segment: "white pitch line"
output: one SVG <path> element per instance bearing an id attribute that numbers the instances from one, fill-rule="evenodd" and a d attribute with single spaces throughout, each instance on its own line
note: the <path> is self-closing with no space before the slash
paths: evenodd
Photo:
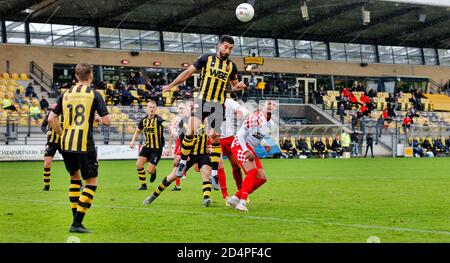
<path id="1" fill-rule="evenodd" d="M 257 220 L 277 221 L 281 222 L 296 223 L 310 224 L 323 225 L 331 225 L 343 227 L 354 228 L 373 229 L 394 231 L 401 232 L 410 232 L 421 233 L 450 236 L 450 231 L 429 230 L 409 228 L 394 227 L 384 226 L 370 225 L 358 224 L 351 224 L 331 222 L 326 222 L 314 221 L 299 219 L 290 219 L 274 217 L 258 216 L 254 216 L 246 214 L 240 213 L 232 214 L 228 214 L 205 212 L 199 212 L 183 210 L 165 209 L 165 212 L 185 214 L 190 214 L 204 216 L 219 216 L 235 218 L 239 218 Z M 28 200 L 22 199 L 22 200 L 6 198 L 0 198 L 0 200 L 19 202 L 45 203 L 49 204 L 66 205 L 69 203 L 67 202 L 58 201 L 42 200 Z M 93 204 L 93 207 L 106 208 L 137 210 L 149 212 L 157 212 L 145 207 L 116 206 L 110 205 L 99 205 Z"/>

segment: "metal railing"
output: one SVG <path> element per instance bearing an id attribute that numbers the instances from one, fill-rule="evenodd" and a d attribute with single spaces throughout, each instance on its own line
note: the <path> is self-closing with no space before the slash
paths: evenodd
<path id="1" fill-rule="evenodd" d="M 53 98 L 56 94 L 57 96 L 57 91 L 56 91 L 52 89 L 53 85 L 53 78 L 41 68 L 38 64 L 31 60 L 30 65 L 30 74 L 36 82 L 37 81 Z"/>

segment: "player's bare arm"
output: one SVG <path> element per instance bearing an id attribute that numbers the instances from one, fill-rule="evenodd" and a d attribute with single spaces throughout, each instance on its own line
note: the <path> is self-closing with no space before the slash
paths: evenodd
<path id="1" fill-rule="evenodd" d="M 141 130 L 138 128 L 137 128 L 134 134 L 131 142 L 130 143 L 129 147 L 132 149 L 134 149 L 134 146 L 137 139 L 141 133 Z"/>
<path id="2" fill-rule="evenodd" d="M 49 123 L 52 128 L 55 132 L 57 134 L 60 136 L 62 136 L 62 129 L 58 120 L 59 115 L 53 112 L 50 112 L 50 114 L 48 120 Z"/>

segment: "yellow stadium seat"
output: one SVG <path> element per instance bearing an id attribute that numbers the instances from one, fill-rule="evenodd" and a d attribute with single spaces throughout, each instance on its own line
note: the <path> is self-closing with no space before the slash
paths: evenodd
<path id="1" fill-rule="evenodd" d="M 8 80 L 10 78 L 8 73 L 4 72 L 3 74 L 2 72 L 2 77 L 3 79 Z"/>
<path id="2" fill-rule="evenodd" d="M 19 79 L 19 74 L 17 73 L 12 73 L 11 76 L 11 78 L 15 80 L 19 80 L 20 78 Z"/>
<path id="3" fill-rule="evenodd" d="M 27 74 L 25 73 L 21 73 L 20 75 L 20 79 L 25 81 L 29 80 L 29 78 Z"/>

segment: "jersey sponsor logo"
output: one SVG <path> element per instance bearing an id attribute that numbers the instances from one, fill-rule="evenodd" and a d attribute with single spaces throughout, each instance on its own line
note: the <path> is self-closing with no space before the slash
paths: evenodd
<path id="1" fill-rule="evenodd" d="M 223 81 L 226 81 L 227 78 L 227 74 L 225 72 L 218 70 L 214 69 L 210 69 L 210 75 Z"/>

